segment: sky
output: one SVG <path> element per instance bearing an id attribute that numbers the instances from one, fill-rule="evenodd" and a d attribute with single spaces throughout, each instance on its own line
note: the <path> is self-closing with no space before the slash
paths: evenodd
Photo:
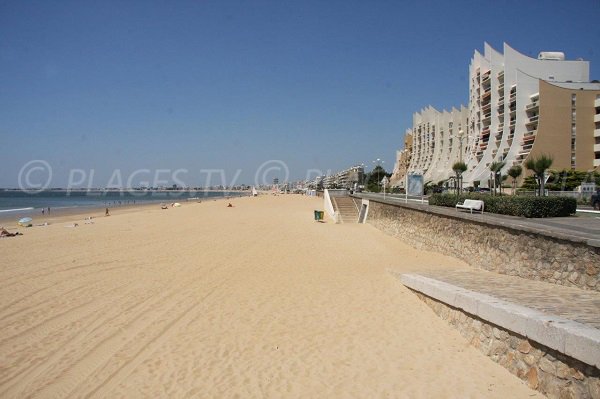
<path id="1" fill-rule="evenodd" d="M 483 51 L 484 41 L 501 51 L 503 42 L 534 58 L 541 51 L 563 51 L 568 59 L 582 58 L 591 62 L 590 79 L 600 79 L 600 0 L 540 1 L 280 1 L 0 1 L 0 188 L 47 183 L 52 187 L 75 185 L 98 187 L 165 181 L 194 186 L 217 182 L 253 184 L 278 178 L 297 180 L 363 163 L 370 169 L 378 158 L 391 171 L 406 129 L 412 126 L 412 115 L 428 105 L 447 110 L 468 102 L 468 65 L 475 49 Z"/>

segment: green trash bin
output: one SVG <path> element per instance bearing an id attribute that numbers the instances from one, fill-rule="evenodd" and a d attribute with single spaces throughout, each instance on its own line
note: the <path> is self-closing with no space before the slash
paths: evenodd
<path id="1" fill-rule="evenodd" d="M 322 211 L 315 210 L 314 213 L 314 220 L 317 221 L 323 220 L 324 216 L 324 212 Z"/>
<path id="2" fill-rule="evenodd" d="M 324 211 L 319 211 L 319 216 L 320 220 L 324 220 Z"/>

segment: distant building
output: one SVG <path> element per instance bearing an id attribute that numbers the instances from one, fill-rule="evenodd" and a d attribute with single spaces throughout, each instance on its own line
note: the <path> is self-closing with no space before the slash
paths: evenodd
<path id="1" fill-rule="evenodd" d="M 354 189 L 363 183 L 364 179 L 364 165 L 357 165 L 330 175 L 317 177 L 312 182 L 307 182 L 307 186 L 311 188 L 320 188 L 331 189 L 335 188 L 342 189 Z"/>
<path id="2" fill-rule="evenodd" d="M 413 138 L 411 129 L 407 129 L 404 139 L 404 146 L 402 150 L 398 150 L 396 155 L 396 161 L 392 175 L 390 181 L 390 187 L 399 187 L 404 188 L 405 184 L 405 178 L 408 171 L 411 160 L 413 150 L 412 148 Z"/>

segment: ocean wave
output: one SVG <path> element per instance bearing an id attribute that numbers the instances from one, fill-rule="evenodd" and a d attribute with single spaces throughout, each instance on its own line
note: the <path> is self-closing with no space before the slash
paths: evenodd
<path id="1" fill-rule="evenodd" d="M 21 211 L 32 210 L 35 208 L 31 207 L 26 207 L 28 208 L 22 208 L 10 209 L 0 210 L 0 213 L 9 212 L 14 212 Z"/>

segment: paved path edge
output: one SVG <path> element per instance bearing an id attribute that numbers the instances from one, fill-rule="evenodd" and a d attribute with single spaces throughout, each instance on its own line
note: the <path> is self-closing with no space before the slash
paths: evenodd
<path id="1" fill-rule="evenodd" d="M 600 368 L 600 330 L 575 321 L 546 313 L 484 294 L 466 289 L 414 273 L 402 274 L 390 272 L 395 276 L 407 287 L 470 314 L 526 337 L 541 344 L 587 364 Z"/>

